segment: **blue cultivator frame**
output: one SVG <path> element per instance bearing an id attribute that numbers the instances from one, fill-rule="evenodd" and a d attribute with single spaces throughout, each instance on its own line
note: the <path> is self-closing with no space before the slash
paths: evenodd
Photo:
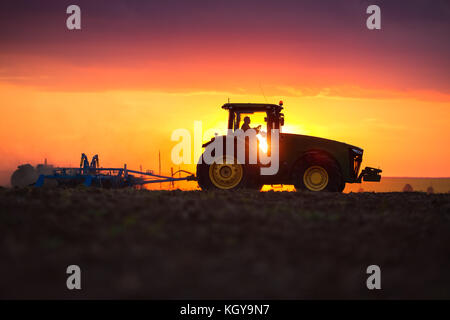
<path id="1" fill-rule="evenodd" d="M 157 175 L 150 172 L 144 172 L 132 170 L 128 170 L 125 164 L 124 168 L 97 168 L 88 166 L 83 168 L 54 168 L 51 175 L 41 174 L 35 184 L 36 188 L 43 186 L 46 179 L 56 180 L 60 185 L 72 185 L 83 184 L 86 186 L 91 186 L 115 188 L 139 186 L 152 183 L 157 183 L 183 181 L 196 181 L 195 175 L 189 172 L 182 170 L 172 173 L 171 177 L 167 176 Z M 181 172 L 189 174 L 189 176 L 184 177 L 174 178 L 174 175 Z"/>

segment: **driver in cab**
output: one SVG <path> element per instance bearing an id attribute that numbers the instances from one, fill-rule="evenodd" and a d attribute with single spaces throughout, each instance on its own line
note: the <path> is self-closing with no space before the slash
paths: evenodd
<path id="1" fill-rule="evenodd" d="M 255 133 L 258 134 L 261 128 L 261 125 L 256 126 L 258 127 L 252 128 L 250 127 L 250 123 L 251 121 L 249 116 L 246 116 L 244 119 L 243 126 L 242 124 L 241 128 L 244 132 L 248 130 L 249 129 L 253 129 L 257 132 Z"/>

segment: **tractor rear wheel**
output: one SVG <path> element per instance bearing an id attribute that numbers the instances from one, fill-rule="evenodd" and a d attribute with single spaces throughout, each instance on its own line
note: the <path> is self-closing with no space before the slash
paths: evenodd
<path id="1" fill-rule="evenodd" d="M 197 163 L 197 178 L 199 186 L 203 190 L 212 190 L 216 189 L 221 190 L 252 189 L 261 189 L 261 187 L 255 178 L 257 178 L 252 174 L 252 170 L 247 166 L 237 163 L 236 159 L 231 159 L 223 156 L 222 163 L 217 163 L 215 162 L 209 165 L 205 163 Z"/>
<path id="2" fill-rule="evenodd" d="M 298 161 L 293 170 L 293 182 L 297 191 L 306 190 L 316 192 L 328 191 L 333 192 L 341 192 L 345 186 L 340 168 L 339 167 L 335 160 L 326 155 L 319 152 L 309 152 Z"/>

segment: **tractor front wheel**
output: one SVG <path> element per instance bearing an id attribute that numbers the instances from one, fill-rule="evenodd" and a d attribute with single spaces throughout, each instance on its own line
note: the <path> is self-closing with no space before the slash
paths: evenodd
<path id="1" fill-rule="evenodd" d="M 342 192 L 345 186 L 342 176 L 340 168 L 334 160 L 327 156 L 318 152 L 310 152 L 300 159 L 295 166 L 293 170 L 293 180 L 296 191 L 305 190 L 316 192 L 326 191 L 337 192 Z"/>

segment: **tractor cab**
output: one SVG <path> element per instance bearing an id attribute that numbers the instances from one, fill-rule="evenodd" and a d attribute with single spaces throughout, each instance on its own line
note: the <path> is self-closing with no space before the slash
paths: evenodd
<path id="1" fill-rule="evenodd" d="M 264 130 L 269 136 L 272 129 L 280 129 L 284 124 L 284 116 L 281 112 L 283 103 L 281 100 L 279 105 L 273 104 L 240 103 L 227 103 L 222 106 L 222 108 L 229 111 L 228 124 L 228 129 L 235 131 L 241 128 L 244 117 L 249 116 L 252 120 L 252 124 L 255 124 L 254 118 L 259 118 L 264 124 Z"/>

